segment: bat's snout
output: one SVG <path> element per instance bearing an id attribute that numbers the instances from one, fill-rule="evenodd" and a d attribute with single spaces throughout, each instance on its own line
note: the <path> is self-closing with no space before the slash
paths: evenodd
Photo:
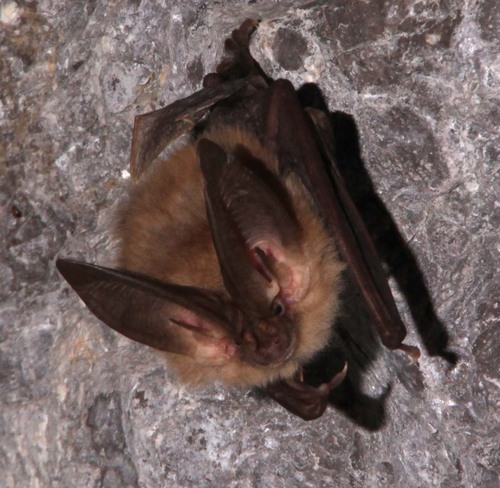
<path id="1" fill-rule="evenodd" d="M 261 320 L 245 332 L 243 337 L 242 352 L 242 359 L 263 366 L 278 366 L 290 358 L 295 348 L 295 335 L 290 323 L 280 320 L 267 321 Z"/>

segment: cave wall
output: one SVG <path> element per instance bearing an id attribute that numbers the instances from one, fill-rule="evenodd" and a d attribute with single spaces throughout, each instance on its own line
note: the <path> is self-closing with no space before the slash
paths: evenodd
<path id="1" fill-rule="evenodd" d="M 0 468 L 4 487 L 137 487 L 175 486 L 340 487 L 499 487 L 499 433 L 498 222 L 498 196 L 499 98 L 499 15 L 495 1 L 235 1 L 113 1 L 47 0 L 19 2 L 6 0 L 0 6 Z M 417 366 L 400 352 L 390 352 L 374 343 L 368 363 L 357 369 L 357 391 L 348 407 L 334 403 L 318 421 L 304 422 L 257 392 L 232 390 L 216 385 L 195 391 L 177 384 L 162 356 L 104 328 L 88 311 L 55 271 L 56 256 L 69 256 L 108 265 L 113 254 L 108 224 L 128 182 L 128 159 L 134 115 L 164 106 L 199 89 L 203 74 L 213 69 L 222 53 L 222 39 L 247 16 L 263 19 L 251 45 L 253 54 L 272 77 L 286 77 L 296 85 L 318 83 L 332 112 L 349 116 L 360 142 L 357 160 L 379 199 L 365 201 L 364 213 L 386 259 L 396 300 L 409 330 L 408 342 L 423 349 Z M 346 304 L 340 338 L 355 347 Z M 345 167 L 347 177 L 356 182 L 357 167 Z M 375 225 L 389 221 L 389 238 Z"/>

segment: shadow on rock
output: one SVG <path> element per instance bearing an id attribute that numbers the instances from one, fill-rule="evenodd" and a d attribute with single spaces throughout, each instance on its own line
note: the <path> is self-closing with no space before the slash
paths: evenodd
<path id="1" fill-rule="evenodd" d="M 330 114 L 330 121 L 334 131 L 336 157 L 338 168 L 374 242 L 378 253 L 397 283 L 407 302 L 411 314 L 428 356 L 439 356 L 452 365 L 456 364 L 458 355 L 448 350 L 449 334 L 444 325 L 437 316 L 422 272 L 413 253 L 401 235 L 387 208 L 375 192 L 373 184 L 361 158 L 358 132 L 353 116 L 342 112 L 329 112 L 322 94 L 316 84 L 305 84 L 298 92 L 303 106 L 316 108 Z M 337 339 L 335 346 L 326 349 L 310 364 L 305 368 L 305 378 L 308 383 L 315 385 L 327 380 L 342 367 L 344 358 L 349 364 L 348 374 L 343 384 L 331 393 L 330 401 L 333 406 L 343 412 L 356 423 L 369 430 L 377 430 L 383 426 L 385 417 L 385 402 L 392 388 L 388 385 L 379 397 L 374 398 L 362 393 L 361 386 L 364 374 L 373 362 L 381 346 L 361 297 L 349 278 L 342 297 L 343 314 L 336 325 Z"/>

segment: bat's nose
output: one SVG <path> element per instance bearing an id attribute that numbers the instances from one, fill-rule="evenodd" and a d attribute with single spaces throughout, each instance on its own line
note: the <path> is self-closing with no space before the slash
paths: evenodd
<path id="1" fill-rule="evenodd" d="M 246 350 L 245 359 L 263 366 L 268 366 L 279 365 L 288 359 L 293 352 L 294 342 L 294 337 L 292 329 L 288 323 L 261 320 L 255 324 L 255 326 L 245 332 L 244 337 L 244 349 Z"/>

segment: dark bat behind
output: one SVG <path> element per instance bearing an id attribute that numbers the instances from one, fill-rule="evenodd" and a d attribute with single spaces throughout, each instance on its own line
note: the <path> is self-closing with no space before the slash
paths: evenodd
<path id="1" fill-rule="evenodd" d="M 383 343 L 391 349 L 401 348 L 417 357 L 419 350 L 402 344 L 406 332 L 396 308 L 379 259 L 335 165 L 333 135 L 326 113 L 302 107 L 290 82 L 269 79 L 249 53 L 248 42 L 258 23 L 247 19 L 225 43 L 227 55 L 215 72 L 205 76 L 203 89 L 160 110 L 136 117 L 132 144 L 131 173 L 136 182 L 119 211 L 116 233 L 120 246 L 117 268 L 107 268 L 72 260 L 59 259 L 56 266 L 93 313 L 108 326 L 134 340 L 165 352 L 182 380 L 193 384 L 219 380 L 231 385 L 266 387 L 269 394 L 286 408 L 305 419 L 318 418 L 326 408 L 329 392 L 345 378 L 347 364 L 328 382 L 315 388 L 301 381 L 302 367 L 328 344 L 337 310 L 343 257 L 361 291 Z M 156 157 L 171 142 L 187 132 L 191 139 L 171 154 L 166 162 Z"/>

